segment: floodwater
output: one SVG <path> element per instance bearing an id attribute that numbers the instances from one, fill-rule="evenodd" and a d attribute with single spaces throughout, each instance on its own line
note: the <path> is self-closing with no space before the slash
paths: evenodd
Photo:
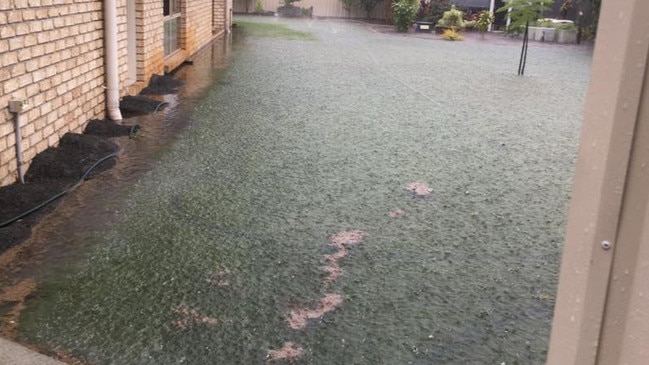
<path id="1" fill-rule="evenodd" d="M 97 364 L 263 364 L 268 363 L 341 364 L 541 364 L 545 360 L 567 204 L 590 60 L 588 52 L 576 47 L 530 47 L 529 77 L 515 78 L 518 45 L 440 42 L 373 32 L 358 24 L 329 21 L 290 21 L 289 26 L 315 34 L 317 41 L 258 38 L 235 39 L 234 57 L 226 41 L 205 52 L 177 74 L 189 84 L 164 117 L 142 118 L 143 136 L 124 143 L 125 154 L 111 176 L 90 181 L 88 186 L 39 228 L 34 240 L 57 241 L 36 268 L 23 274 L 38 276 L 39 286 L 20 319 L 19 338 Z"/>

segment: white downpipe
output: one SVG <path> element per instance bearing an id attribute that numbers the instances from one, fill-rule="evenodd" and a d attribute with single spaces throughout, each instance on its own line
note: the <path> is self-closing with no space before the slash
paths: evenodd
<path id="1" fill-rule="evenodd" d="M 106 90 L 107 112 L 108 119 L 115 121 L 123 120 L 119 107 L 119 88 L 118 61 L 117 18 L 116 0 L 104 0 L 104 27 L 105 49 Z"/>
<path id="2" fill-rule="evenodd" d="M 495 14 L 495 0 L 491 0 L 490 3 L 490 8 L 489 10 L 492 15 Z M 488 27 L 488 31 L 491 32 L 493 28 L 493 24 L 491 22 Z"/>

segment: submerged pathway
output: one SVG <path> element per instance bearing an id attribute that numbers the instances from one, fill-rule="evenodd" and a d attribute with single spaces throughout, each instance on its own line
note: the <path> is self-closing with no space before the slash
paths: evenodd
<path id="1" fill-rule="evenodd" d="M 66 350 L 75 357 L 94 364 L 254 364 L 277 363 L 332 364 L 540 364 L 544 362 L 570 184 L 590 60 L 587 50 L 568 47 L 531 47 L 527 78 L 514 77 L 518 45 L 473 42 L 453 43 L 377 33 L 358 23 L 286 20 L 288 27 L 311 34 L 315 40 L 279 32 L 273 38 L 250 35 L 242 40 L 233 63 L 192 112 L 192 124 L 123 199 L 118 224 L 87 232 L 83 238 L 89 252 L 64 274 L 44 280 L 21 320 L 20 338 L 47 348 Z M 274 18 L 249 18 L 246 22 L 278 23 Z M 240 22 L 244 32 L 256 25 Z"/>

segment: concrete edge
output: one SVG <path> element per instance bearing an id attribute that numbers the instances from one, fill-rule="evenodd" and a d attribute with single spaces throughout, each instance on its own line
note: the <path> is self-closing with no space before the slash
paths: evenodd
<path id="1" fill-rule="evenodd" d="M 56 360 L 36 352 L 16 343 L 1 337 L 0 338 L 0 365 L 65 365 L 65 364 Z"/>

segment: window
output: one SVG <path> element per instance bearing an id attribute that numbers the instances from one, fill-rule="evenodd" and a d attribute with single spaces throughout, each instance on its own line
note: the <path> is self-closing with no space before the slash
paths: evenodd
<path id="1" fill-rule="evenodd" d="M 163 15 L 166 17 L 175 14 L 180 14 L 180 0 L 164 0 L 164 6 Z"/>
<path id="2" fill-rule="evenodd" d="M 179 39 L 180 27 L 180 17 L 181 13 L 180 6 L 180 0 L 163 0 L 164 30 L 164 55 L 165 57 L 180 49 Z"/>

